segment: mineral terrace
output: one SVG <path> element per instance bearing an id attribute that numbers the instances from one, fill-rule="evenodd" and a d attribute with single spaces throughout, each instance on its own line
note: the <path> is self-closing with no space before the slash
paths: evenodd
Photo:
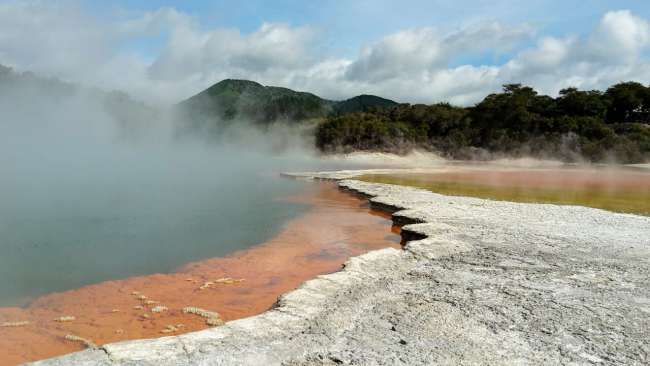
<path id="1" fill-rule="evenodd" d="M 32 365 L 323 365 L 350 364 L 362 365 L 501 364 L 575 365 L 592 364 L 650 365 L 650 218 L 581 207 L 511 203 L 441 195 L 405 187 L 340 180 L 340 186 L 369 197 L 372 205 L 392 211 L 396 222 L 404 224 L 403 233 L 409 241 L 403 250 L 385 249 L 352 258 L 340 272 L 318 277 L 280 298 L 276 307 L 262 314 L 203 331 L 170 337 L 112 344 L 58 358 L 37 362 Z M 303 174 L 303 177 L 333 179 L 354 177 L 355 172 Z"/>

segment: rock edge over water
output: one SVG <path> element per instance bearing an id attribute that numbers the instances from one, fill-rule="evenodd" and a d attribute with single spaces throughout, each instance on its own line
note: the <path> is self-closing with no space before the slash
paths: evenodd
<path id="1" fill-rule="evenodd" d="M 394 217 L 410 240 L 404 250 L 384 249 L 350 259 L 342 271 L 313 279 L 280 298 L 275 308 L 257 316 L 230 322 L 223 326 L 180 336 L 117 343 L 53 359 L 36 362 L 30 365 L 314 365 L 357 364 L 363 365 L 496 364 L 608 364 L 645 365 L 650 361 L 647 331 L 650 327 L 650 218 L 581 207 L 500 202 L 471 198 L 444 196 L 415 188 L 341 180 L 341 187 L 370 197 L 371 204 L 394 212 Z M 295 176 L 328 179 L 351 178 L 355 173 L 310 173 Z"/>

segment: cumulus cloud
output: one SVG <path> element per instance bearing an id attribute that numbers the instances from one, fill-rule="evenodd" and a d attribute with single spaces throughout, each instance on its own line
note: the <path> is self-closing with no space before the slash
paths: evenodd
<path id="1" fill-rule="evenodd" d="M 508 27 L 496 22 L 467 28 L 447 34 L 441 31 L 431 28 L 414 29 L 395 33 L 364 49 L 358 59 L 351 64 L 346 76 L 353 80 L 365 80 L 377 82 L 392 78 L 412 77 L 429 73 L 433 71 L 446 69 L 453 58 L 463 54 L 493 50 L 506 51 L 523 38 L 530 36 L 532 30 L 526 25 L 515 27 Z"/>
<path id="2" fill-rule="evenodd" d="M 640 52 L 648 46 L 650 42 L 650 27 L 647 21 L 634 15 L 630 11 L 624 10 L 622 11 L 613 11 L 605 14 L 591 38 L 586 43 L 589 50 L 594 56 L 608 62 L 626 62 L 633 61 L 639 57 Z"/>
<path id="3" fill-rule="evenodd" d="M 557 94 L 560 89 L 570 86 L 585 88 L 605 88 L 614 83 L 627 80 L 635 80 L 645 83 L 650 81 L 650 62 L 644 56 L 650 45 L 650 23 L 626 10 L 607 12 L 601 19 L 593 31 L 582 37 L 571 35 L 564 37 L 541 37 L 533 47 L 522 49 L 501 65 L 471 64 L 449 67 L 452 60 L 461 54 L 514 47 L 517 41 L 532 35 L 530 27 L 506 27 L 499 23 L 466 29 L 442 36 L 430 29 L 411 30 L 391 35 L 363 50 L 358 59 L 351 63 L 345 75 L 349 79 L 365 82 L 364 86 L 374 92 L 410 101 L 448 101 L 460 104 L 471 104 L 506 83 L 522 83 L 531 85 L 543 93 Z"/>
<path id="4" fill-rule="evenodd" d="M 525 24 L 512 25 L 497 21 L 477 21 L 455 29 L 440 26 L 408 29 L 389 34 L 361 47 L 357 54 L 323 53 L 319 28 L 278 23 L 264 23 L 250 33 L 224 26 L 205 30 L 196 18 L 171 8 L 163 8 L 150 12 L 98 19 L 90 15 L 75 3 L 63 2 L 24 1 L 0 4 L 0 62 L 21 70 L 29 70 L 108 89 L 122 89 L 148 101 L 177 102 L 224 78 L 246 78 L 269 84 L 309 91 L 333 99 L 340 99 L 363 93 L 374 93 L 400 101 L 429 103 L 443 101 L 466 105 L 476 102 L 489 93 L 499 90 L 502 84 L 515 82 L 529 84 L 544 93 L 555 94 L 563 87 L 602 88 L 619 81 L 633 80 L 650 83 L 650 62 L 647 57 L 650 40 L 650 22 L 626 10 L 604 13 L 589 33 L 550 37 L 538 34 L 532 26 Z M 153 39 L 159 40 L 160 48 L 149 54 L 128 45 Z"/>
<path id="5" fill-rule="evenodd" d="M 307 27 L 293 28 L 285 24 L 263 23 L 257 31 L 246 35 L 235 29 L 218 29 L 207 32 L 200 32 L 192 27 L 182 26 L 174 29 L 167 45 L 159 58 L 151 65 L 150 74 L 153 78 L 173 80 L 196 76 L 203 77 L 221 73 L 234 73 L 239 75 L 264 73 L 271 69 L 288 71 L 298 68 L 303 68 L 313 63 L 308 48 L 314 32 Z"/>
<path id="6" fill-rule="evenodd" d="M 643 57 L 650 44 L 650 23 L 628 11 L 613 11 L 605 14 L 592 33 L 583 37 L 570 36 L 562 38 L 547 37 L 540 40 L 534 48 L 525 50 L 501 67 L 498 78 L 506 82 L 524 82 L 534 86 L 543 92 L 553 94 L 563 87 L 574 86 L 582 88 L 603 88 L 620 81 L 635 80 L 645 83 L 650 82 L 650 61 Z"/>
<path id="7" fill-rule="evenodd" d="M 143 36 L 147 35 L 152 36 L 170 29 L 174 29 L 178 27 L 187 27 L 196 26 L 191 17 L 172 8 L 165 7 L 152 12 L 146 12 L 138 17 L 125 19 L 115 24 L 115 29 L 118 34 L 125 37 Z"/>
<path id="8" fill-rule="evenodd" d="M 380 82 L 387 79 L 402 77 L 411 77 L 432 68 L 440 67 L 445 61 L 445 57 L 439 41 L 433 31 L 428 29 L 404 31 L 388 36 L 372 46 L 364 48 L 359 58 L 351 64 L 346 73 L 346 77 L 351 80 L 360 80 L 374 82 Z"/>

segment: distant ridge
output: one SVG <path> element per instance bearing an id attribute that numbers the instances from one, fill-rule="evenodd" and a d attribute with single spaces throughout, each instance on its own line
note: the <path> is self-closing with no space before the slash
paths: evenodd
<path id="1" fill-rule="evenodd" d="M 297 91 L 281 87 L 267 86 L 248 80 L 226 79 L 183 101 L 178 105 L 185 114 L 204 120 L 232 120 L 236 118 L 242 118 L 263 124 L 279 120 L 302 121 L 317 118 L 322 118 L 332 114 L 346 113 L 369 110 L 375 108 L 387 108 L 399 104 L 391 100 L 371 95 L 362 95 L 342 101 L 333 101 L 322 98 L 312 93 Z"/>
<path id="2" fill-rule="evenodd" d="M 397 102 L 384 98 L 372 95 L 363 94 L 340 102 L 336 102 L 333 107 L 335 114 L 341 114 L 357 112 L 364 112 L 378 108 L 390 108 L 398 105 Z"/>

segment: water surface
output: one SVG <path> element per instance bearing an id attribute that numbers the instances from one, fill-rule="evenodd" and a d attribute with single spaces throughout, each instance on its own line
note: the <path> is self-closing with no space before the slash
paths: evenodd
<path id="1" fill-rule="evenodd" d="M 497 200 L 536 203 L 547 203 L 585 206 L 621 212 L 650 215 L 650 172 L 639 170 L 616 168 L 565 168 L 529 169 L 474 165 L 470 167 L 450 166 L 431 173 L 380 174 L 361 176 L 361 180 L 372 182 L 404 185 L 427 189 L 437 193 L 448 195 L 467 196 Z"/>
<path id="2" fill-rule="evenodd" d="M 204 319 L 181 311 L 183 307 L 192 306 L 218 312 L 223 320 L 228 321 L 261 313 L 271 307 L 280 295 L 319 275 L 337 271 L 348 258 L 373 250 L 389 247 L 400 248 L 399 228 L 393 227 L 389 214 L 372 211 L 366 201 L 349 194 L 340 192 L 333 183 L 308 183 L 299 195 L 291 195 L 289 202 L 309 206 L 307 212 L 283 225 L 281 230 L 268 241 L 224 257 L 211 258 L 188 264 L 174 272 L 131 277 L 121 280 L 107 281 L 60 293 L 49 294 L 38 298 L 25 308 L 0 308 L 0 322 L 30 321 L 27 325 L 16 327 L 0 327 L 0 365 L 13 365 L 81 350 L 82 344 L 62 341 L 64 334 L 73 334 L 87 338 L 98 344 L 142 338 L 151 338 L 199 330 L 207 327 Z M 75 321 L 63 324 L 52 320 L 62 316 L 75 316 Z M 168 308 L 162 312 L 153 312 L 152 308 L 160 304 Z M 149 304 L 134 295 L 134 290 L 154 303 Z M 227 277 L 237 280 L 232 283 L 218 282 Z M 171 324 L 175 326 L 173 333 L 166 327 Z"/>
<path id="3" fill-rule="evenodd" d="M 112 146 L 108 149 L 88 150 L 89 157 L 40 151 L 28 157 L 18 156 L 10 163 L 0 164 L 0 174 L 3 178 L 0 191 L 0 306 L 25 305 L 36 296 L 55 291 L 61 291 L 106 280 L 150 273 L 169 272 L 188 262 L 228 254 L 264 241 L 279 231 L 281 225 L 306 210 L 304 204 L 277 199 L 299 191 L 304 183 L 278 177 L 278 172 L 284 169 L 315 168 L 320 164 L 313 159 L 273 158 L 260 153 L 222 147 L 177 146 L 173 147 Z M 42 159 L 37 165 L 35 155 Z"/>

